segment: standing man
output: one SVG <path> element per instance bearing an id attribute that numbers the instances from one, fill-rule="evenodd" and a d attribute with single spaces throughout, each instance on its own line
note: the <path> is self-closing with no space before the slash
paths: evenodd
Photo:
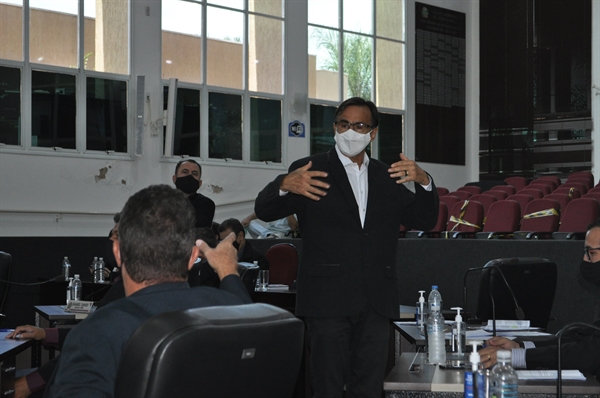
<path id="1" fill-rule="evenodd" d="M 438 197 L 431 177 L 413 161 L 400 154 L 400 160 L 390 166 L 368 157 L 364 150 L 376 137 L 379 118 L 376 105 L 357 97 L 344 101 L 337 109 L 333 125 L 336 145 L 330 151 L 296 161 L 290 166 L 289 173 L 279 176 L 265 187 L 256 200 L 255 213 L 261 220 L 270 221 L 296 214 L 302 231 L 303 247 L 297 285 L 297 300 L 296 315 L 305 317 L 311 354 L 310 367 L 315 397 L 342 397 L 345 388 L 345 398 L 381 396 L 387 357 L 390 319 L 399 319 L 398 279 L 396 269 L 396 253 L 399 225 L 424 230 L 430 229 L 437 223 Z M 410 191 L 402 184 L 414 180 L 416 193 Z"/>
<path id="2" fill-rule="evenodd" d="M 200 228 L 204 227 L 209 228 L 211 227 L 215 211 L 215 203 L 209 198 L 196 192 L 202 184 L 201 178 L 202 174 L 201 166 L 194 159 L 185 159 L 178 162 L 175 169 L 175 173 L 172 178 L 173 182 L 179 190 L 183 192 L 191 203 L 196 212 L 196 222 L 195 227 Z"/>

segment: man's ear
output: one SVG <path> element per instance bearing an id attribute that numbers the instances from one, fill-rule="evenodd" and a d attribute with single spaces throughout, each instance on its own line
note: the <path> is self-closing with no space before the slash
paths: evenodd
<path id="1" fill-rule="evenodd" d="M 177 178 L 176 175 L 173 175 L 172 178 L 173 183 L 175 183 Z"/>
<path id="2" fill-rule="evenodd" d="M 119 268 L 121 267 L 122 263 L 120 255 L 120 249 L 119 242 L 120 241 L 116 240 L 114 241 L 113 242 L 113 253 L 117 264 Z"/>
<path id="3" fill-rule="evenodd" d="M 188 270 L 191 270 L 197 259 L 199 257 L 200 251 L 198 246 L 194 245 L 192 249 L 192 252 L 189 261 L 188 266 Z"/>
<path id="4" fill-rule="evenodd" d="M 199 183 L 199 187 L 203 186 L 202 185 L 202 181 L 200 178 Z"/>

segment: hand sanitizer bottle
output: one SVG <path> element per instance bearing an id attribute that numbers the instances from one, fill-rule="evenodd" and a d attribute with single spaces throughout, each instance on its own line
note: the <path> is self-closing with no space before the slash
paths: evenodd
<path id="1" fill-rule="evenodd" d="M 464 398 L 478 398 L 474 391 L 476 388 L 476 378 L 480 360 L 480 356 L 477 350 L 477 346 L 484 343 L 481 341 L 471 341 L 468 343 L 473 345 L 472 351 L 469 357 L 470 362 L 470 366 L 465 369 L 464 376 Z"/>
<path id="2" fill-rule="evenodd" d="M 466 330 L 466 326 L 462 319 L 460 312 L 463 309 L 459 307 L 453 307 L 450 309 L 458 311 L 455 319 L 455 321 L 452 325 L 452 351 L 462 356 L 465 352 Z"/>
<path id="3" fill-rule="evenodd" d="M 416 325 L 421 328 L 425 327 L 424 326 L 425 320 L 425 314 L 426 310 L 425 305 L 425 300 L 424 295 L 425 291 L 421 290 L 417 292 L 421 293 L 416 306 L 415 316 L 416 324 Z"/>

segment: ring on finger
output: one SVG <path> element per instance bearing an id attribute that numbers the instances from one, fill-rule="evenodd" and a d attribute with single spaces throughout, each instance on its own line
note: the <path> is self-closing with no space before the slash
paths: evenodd
<path id="1" fill-rule="evenodd" d="M 408 175 L 408 171 L 406 169 L 405 171 L 405 177 L 409 176 Z"/>

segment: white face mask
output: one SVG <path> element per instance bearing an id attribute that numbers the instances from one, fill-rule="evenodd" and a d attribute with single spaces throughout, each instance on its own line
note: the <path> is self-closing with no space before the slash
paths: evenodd
<path id="1" fill-rule="evenodd" d="M 345 132 L 341 134 L 336 131 L 334 138 L 337 145 L 340 151 L 345 155 L 349 157 L 352 157 L 357 155 L 365 149 L 371 141 L 371 137 L 370 133 L 362 134 L 350 129 Z"/>

